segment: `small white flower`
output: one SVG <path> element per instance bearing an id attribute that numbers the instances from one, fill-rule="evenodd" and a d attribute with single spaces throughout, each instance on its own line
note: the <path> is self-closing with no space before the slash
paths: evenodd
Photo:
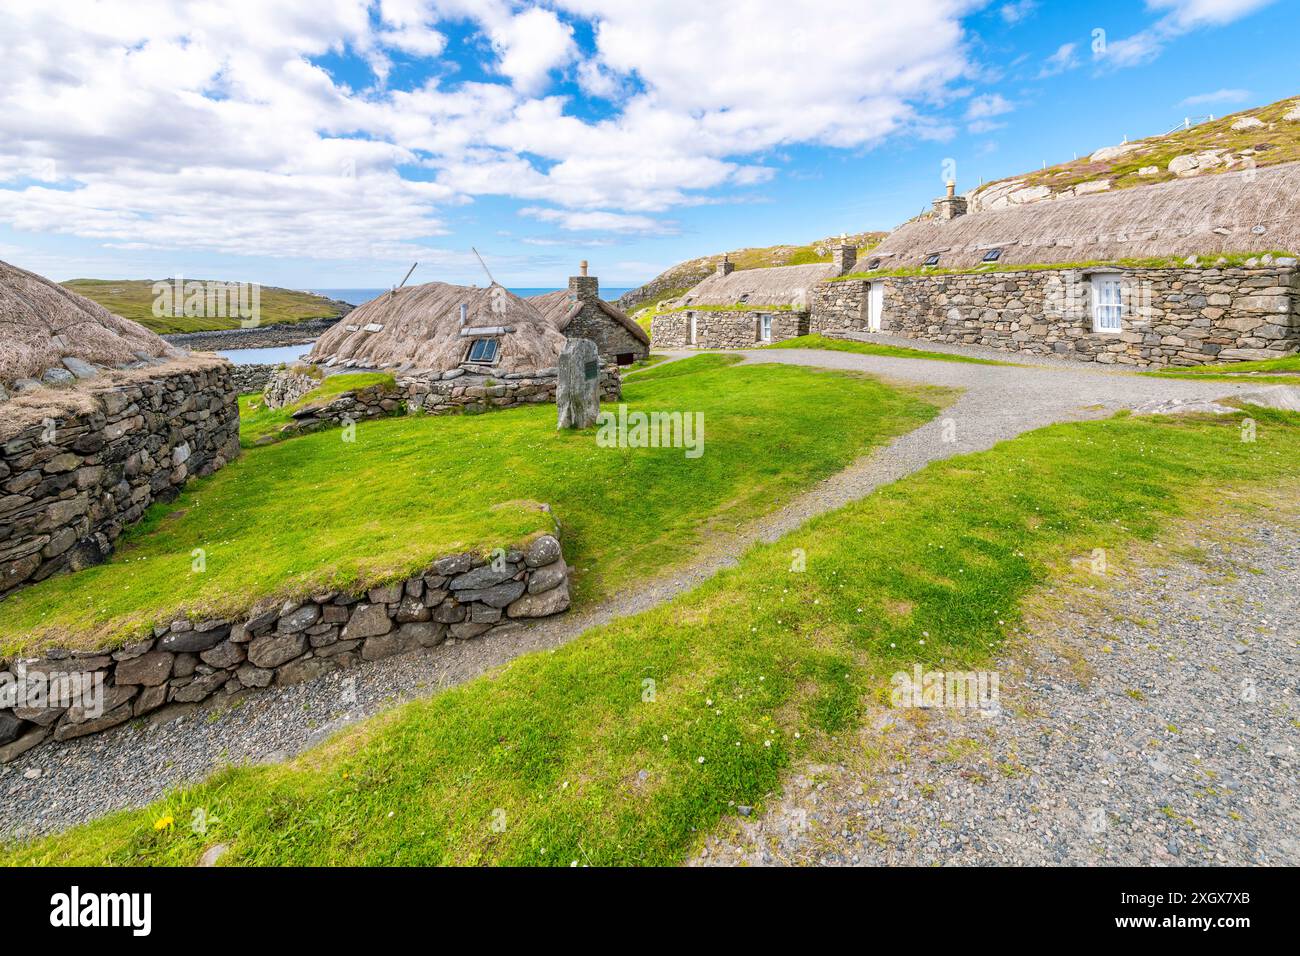
<path id="1" fill-rule="evenodd" d="M 772 741 L 770 740 L 765 740 L 764 745 L 765 747 L 770 748 L 771 746 Z"/>
<path id="2" fill-rule="evenodd" d="M 704 756 L 700 756 L 696 759 L 698 764 L 702 764 L 706 761 L 705 760 Z"/>

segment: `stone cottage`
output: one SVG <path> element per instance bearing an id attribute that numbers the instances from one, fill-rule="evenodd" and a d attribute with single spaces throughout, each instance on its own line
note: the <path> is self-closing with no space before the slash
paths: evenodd
<path id="1" fill-rule="evenodd" d="M 173 500 L 190 477 L 210 475 L 240 454 L 237 395 L 229 363 L 214 356 L 193 356 L 172 347 L 150 331 L 38 275 L 0 261 L 0 598 L 66 570 L 76 571 L 104 560 L 119 536 L 155 502 Z"/>
<path id="2" fill-rule="evenodd" d="M 880 331 L 922 340 L 982 345 L 1013 352 L 1061 355 L 1083 360 L 1144 367 L 1276 358 L 1300 349 L 1300 288 L 1293 251 L 1300 249 L 1300 162 L 970 213 L 966 199 L 951 186 L 929 214 L 903 225 L 872 251 L 858 273 L 819 284 L 811 293 L 810 331 L 823 333 Z"/>
<path id="3" fill-rule="evenodd" d="M 568 339 L 535 306 L 497 284 L 486 287 L 468 287 L 436 282 L 398 289 L 363 304 L 319 338 L 304 360 L 315 374 L 374 370 L 391 372 L 397 380 L 398 395 L 408 412 L 423 411 L 434 414 L 475 413 L 497 408 L 555 401 L 558 358 Z M 615 400 L 622 394 L 618 370 L 611 363 L 600 370 L 602 400 Z M 276 374 L 267 391 L 278 392 L 287 377 L 302 377 L 302 368 L 290 368 Z"/>
<path id="4" fill-rule="evenodd" d="M 535 306 L 552 326 L 567 338 L 581 338 L 593 341 L 603 362 L 626 366 L 649 357 L 650 339 L 645 330 L 619 309 L 599 297 L 599 278 L 588 275 L 588 264 L 585 260 L 580 263 L 580 274 L 569 278 L 568 289 L 531 297 L 524 300 Z"/>
<path id="5" fill-rule="evenodd" d="M 856 263 L 856 249 L 843 242 L 832 249 L 833 262 L 739 270 L 725 257 L 714 273 L 677 299 L 665 302 L 652 321 L 652 338 L 657 348 L 747 348 L 808 334 L 812 292 L 823 281 L 849 273 Z"/>

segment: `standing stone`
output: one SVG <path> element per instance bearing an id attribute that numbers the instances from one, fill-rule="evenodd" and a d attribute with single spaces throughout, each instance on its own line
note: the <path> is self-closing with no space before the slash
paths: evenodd
<path id="1" fill-rule="evenodd" d="M 559 358 L 557 385 L 558 429 L 585 429 L 595 424 L 599 411 L 599 389 L 600 367 L 597 347 L 591 340 L 570 338 Z"/>

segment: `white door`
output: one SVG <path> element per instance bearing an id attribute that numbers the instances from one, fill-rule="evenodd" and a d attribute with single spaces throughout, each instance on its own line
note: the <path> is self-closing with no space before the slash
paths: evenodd
<path id="1" fill-rule="evenodd" d="M 689 340 L 691 345 L 697 345 L 697 322 L 695 314 L 691 314 L 689 320 L 690 325 L 689 330 Z"/>
<path id="2" fill-rule="evenodd" d="M 882 330 L 883 308 L 883 300 L 884 284 L 879 282 L 869 283 L 868 302 L 868 331 L 877 332 Z"/>
<path id="3" fill-rule="evenodd" d="M 772 316 L 768 315 L 762 315 L 760 321 L 760 341 L 765 342 L 772 342 Z"/>

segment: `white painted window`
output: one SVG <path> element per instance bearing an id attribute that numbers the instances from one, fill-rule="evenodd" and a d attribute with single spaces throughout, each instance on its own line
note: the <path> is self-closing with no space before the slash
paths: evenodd
<path id="1" fill-rule="evenodd" d="M 691 345 L 697 345 L 697 322 L 696 315 L 692 313 L 689 317 L 689 341 Z"/>
<path id="2" fill-rule="evenodd" d="M 1122 331 L 1122 322 L 1124 311 L 1121 276 L 1113 274 L 1095 274 L 1090 278 L 1093 330 L 1098 333 L 1118 333 Z"/>
<path id="3" fill-rule="evenodd" d="M 762 315 L 760 318 L 760 341 L 765 342 L 772 342 L 772 315 Z"/>

